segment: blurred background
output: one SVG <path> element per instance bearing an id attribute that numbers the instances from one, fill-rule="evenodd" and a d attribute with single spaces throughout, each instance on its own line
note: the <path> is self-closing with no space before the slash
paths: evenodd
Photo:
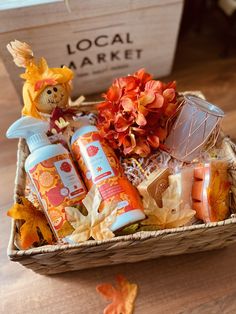
<path id="1" fill-rule="evenodd" d="M 88 1 L 32 0 L 19 1 L 13 0 L 0 3 L 0 17 L 1 21 L 0 36 L 0 55 L 2 59 L 0 75 L 4 86 L 0 92 L 2 106 L 7 106 L 2 112 L 9 115 L 12 109 L 13 117 L 19 113 L 22 102 L 21 93 L 23 82 L 18 75 L 23 72 L 22 68 L 17 68 L 6 48 L 6 44 L 11 40 L 17 39 L 25 41 L 31 45 L 36 57 L 44 56 L 47 60 L 49 65 L 57 67 L 64 64 L 70 67 L 75 73 L 73 97 L 83 94 L 89 99 L 99 99 L 101 92 L 107 89 L 114 78 L 131 73 L 143 67 L 157 78 L 177 81 L 178 91 L 199 90 L 203 92 L 208 100 L 221 107 L 233 117 L 234 113 L 236 58 L 236 0 L 160 0 L 156 1 L 150 0 L 144 3 L 139 0 L 131 1 L 121 0 L 115 5 L 110 1 L 102 0 L 98 7 L 95 0 Z M 226 123 L 227 127 L 226 132 L 233 136 L 233 125 Z M 18 99 L 12 84 L 17 89 Z M 9 109 L 9 99 L 13 104 Z M 6 91 L 9 98 L 6 102 Z"/>
<path id="2" fill-rule="evenodd" d="M 155 5 L 160 4 L 164 13 L 170 14 L 169 18 L 165 15 L 152 17 L 148 30 L 156 30 L 160 40 L 156 41 L 154 36 L 148 47 L 138 47 L 152 52 L 150 61 L 132 64 L 131 68 L 138 67 L 145 67 L 163 81 L 176 80 L 178 91 L 201 91 L 209 101 L 221 107 L 226 113 L 223 123 L 223 131 L 236 141 L 236 1 L 232 0 L 208 0 L 164 1 L 158 0 Z M 0 162 L 1 168 L 0 185 L 1 193 L 0 208 L 2 216 L 1 237 L 1 279 L 2 289 L 1 296 L 5 299 L 1 306 L 6 306 L 8 313 L 13 313 L 15 307 L 12 297 L 21 305 L 20 296 L 23 290 L 28 297 L 24 303 L 25 313 L 39 313 L 41 305 L 35 303 L 32 309 L 33 297 L 36 293 L 25 283 L 34 281 L 40 291 L 49 287 L 55 298 L 54 303 L 58 300 L 57 289 L 49 279 L 40 277 L 13 263 L 9 263 L 6 256 L 6 251 L 10 228 L 10 219 L 5 216 L 6 210 L 12 204 L 12 200 L 16 161 L 17 140 L 6 140 L 5 135 L 6 130 L 12 122 L 19 118 L 21 109 L 21 100 L 13 85 L 18 84 L 13 77 L 16 70 L 11 57 L 5 49 L 6 41 L 17 39 L 25 41 L 29 38 L 35 38 L 30 42 L 40 58 L 40 52 L 45 48 L 50 49 L 50 54 L 44 56 L 53 59 L 54 53 L 59 55 L 64 53 L 55 49 L 55 45 L 57 38 L 54 28 L 55 24 L 47 26 L 46 31 L 49 35 L 52 29 L 53 38 L 48 35 L 52 43 L 52 47 L 47 47 L 44 40 L 44 47 L 37 48 L 33 45 L 42 40 L 42 32 L 38 32 L 36 26 L 30 27 L 31 23 L 40 20 L 41 25 L 48 22 L 52 13 L 54 19 L 65 17 L 60 6 L 67 6 L 66 19 L 73 13 L 73 4 L 76 8 L 85 5 L 90 15 L 93 10 L 88 4 L 94 1 L 52 1 L 47 10 L 49 18 L 45 18 L 43 14 L 39 16 L 29 15 L 23 15 L 24 9 L 13 9 L 29 1 L 4 1 L 0 6 L 1 27 L 0 34 L 0 49 L 2 58 L 0 62 L 0 105 L 1 109 L 0 122 L 1 129 L 0 140 Z M 236 313 L 236 282 L 232 279 L 235 274 L 235 266 L 225 273 L 225 265 L 230 262 L 232 267 L 236 262 L 236 257 L 234 253 L 235 244 L 225 254 L 213 253 L 201 253 L 197 255 L 172 258 L 164 258 L 159 261 L 142 263 L 135 266 L 124 266 L 127 272 L 133 268 L 136 273 L 136 281 L 142 281 L 143 266 L 150 271 L 145 273 L 146 277 L 143 284 L 149 289 L 147 277 L 152 281 L 153 276 L 158 277 L 158 282 L 152 282 L 152 289 L 158 291 L 160 282 L 163 290 L 155 300 L 155 305 L 160 309 L 160 313 L 219 313 L 219 306 L 214 302 L 215 298 L 228 298 L 229 310 L 221 313 Z M 86 297 L 87 291 L 93 293 L 94 287 L 87 286 L 91 277 L 85 272 L 81 272 L 79 276 L 66 274 L 64 278 L 64 285 L 69 289 L 66 282 L 67 279 L 76 284 L 76 278 L 81 278 L 87 288 L 81 292 Z M 154 64 L 164 63 L 168 59 L 170 64 L 167 70 L 168 74 L 159 76 Z M 151 308 L 143 301 L 139 301 L 136 313 L 144 313 L 142 309 L 146 308 L 145 313 L 153 313 Z M 107 17 L 93 24 L 89 16 L 90 32 L 94 33 L 93 26 L 97 31 Z M 210 269 L 213 264 L 218 276 L 213 281 L 204 265 Z M 151 11 L 145 14 L 143 8 L 139 14 L 139 25 L 146 18 L 150 18 Z M 108 88 L 112 81 L 106 78 L 100 79 L 102 89 Z M 120 21 L 116 20 L 115 33 L 124 34 L 123 24 L 119 26 Z M 171 27 L 167 26 L 162 28 L 162 23 L 154 24 L 160 17 L 161 21 L 170 20 Z M 141 1 L 126 1 L 129 8 L 133 7 L 138 12 L 134 4 L 140 5 Z M 106 1 L 113 4 L 107 6 L 107 10 L 115 10 L 118 5 L 113 1 Z M 100 273 L 107 279 L 112 271 L 108 268 Z M 72 27 L 74 22 L 61 23 L 60 19 L 60 32 L 62 27 Z M 87 95 L 87 99 L 100 99 L 100 92 L 95 95 Z M 100 278 L 99 270 L 90 271 L 94 278 Z M 76 84 L 83 80 L 86 86 L 86 76 L 75 78 Z M 129 67 L 113 72 L 127 74 Z M 181 283 L 182 288 L 172 280 L 173 274 Z M 153 6 L 154 1 L 145 1 L 145 6 Z M 128 26 L 126 13 L 121 13 Z M 92 57 L 96 52 L 96 47 L 90 51 Z M 12 19 L 12 9 L 18 18 Z M 17 20 L 20 24 L 19 30 L 19 38 L 17 28 Z M 47 300 L 47 294 L 43 294 L 42 300 Z M 201 307 L 203 301 L 210 307 Z M 170 290 L 175 290 L 175 295 L 169 294 Z M 71 41 L 71 53 L 75 47 Z M 14 38 L 7 28 L 13 30 Z M 67 34 L 63 34 L 64 38 L 67 44 Z M 193 286 L 191 279 L 193 275 L 195 281 Z M 151 300 L 150 294 L 146 294 L 147 299 Z M 223 290 L 222 282 L 227 283 Z M 170 9 L 162 7 L 169 4 Z M 82 22 L 80 31 L 85 27 Z M 119 265 L 114 271 L 120 271 Z M 21 276 L 21 281 L 14 280 Z M 145 36 L 145 26 L 144 28 L 142 35 Z M 90 58 L 89 50 L 86 56 Z M 36 12 L 35 5 L 32 12 Z M 26 11 L 33 9 L 26 7 Z M 175 5 L 177 9 L 172 10 Z M 61 296 L 65 297 L 62 291 Z M 57 7 L 57 2 L 61 4 Z"/>

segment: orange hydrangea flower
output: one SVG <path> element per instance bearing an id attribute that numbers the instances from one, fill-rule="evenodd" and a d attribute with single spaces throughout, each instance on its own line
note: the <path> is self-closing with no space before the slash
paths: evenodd
<path id="1" fill-rule="evenodd" d="M 114 149 L 118 149 L 124 155 L 129 155 L 134 154 L 145 157 L 162 144 L 167 134 L 166 129 L 166 120 L 175 113 L 177 106 L 177 99 L 176 84 L 174 81 L 166 84 L 157 80 L 153 80 L 152 76 L 143 69 L 142 69 L 131 75 L 116 79 L 108 90 L 107 93 L 103 94 L 104 102 L 98 104 L 98 127 L 102 136 L 105 138 Z"/>

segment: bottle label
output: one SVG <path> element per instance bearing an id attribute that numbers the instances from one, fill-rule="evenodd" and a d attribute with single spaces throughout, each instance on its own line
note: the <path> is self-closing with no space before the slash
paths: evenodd
<path id="1" fill-rule="evenodd" d="M 69 154 L 61 154 L 41 162 L 31 169 L 30 168 L 29 175 L 31 180 L 37 192 L 39 198 L 45 210 L 57 236 L 62 239 L 67 235 L 73 232 L 74 229 L 67 220 L 65 209 L 66 206 L 71 206 L 79 204 L 86 194 L 86 189 L 82 181 L 76 171 L 73 163 Z"/>
<path id="2" fill-rule="evenodd" d="M 86 176 L 88 180 L 92 179 L 93 183 L 99 183 L 99 182 L 114 176 L 114 173 L 109 163 L 101 145 L 99 141 L 95 141 L 90 143 L 89 143 L 82 148 L 84 160 L 88 170 L 86 174 Z"/>
<path id="3" fill-rule="evenodd" d="M 55 166 L 62 182 L 65 187 L 61 192 L 64 196 L 68 196 L 71 199 L 76 197 L 84 193 L 85 191 L 83 186 L 80 180 L 78 180 L 78 176 L 72 163 L 70 159 L 64 159 L 66 160 L 61 160 L 54 163 Z"/>
<path id="4" fill-rule="evenodd" d="M 88 188 L 91 188 L 93 184 L 96 184 L 102 198 L 102 202 L 98 211 L 102 211 L 105 206 L 111 202 L 113 202 L 117 204 L 116 208 L 118 209 L 117 215 L 120 215 L 131 210 L 144 209 L 139 195 L 137 191 L 123 174 L 123 170 L 119 161 L 113 150 L 100 136 L 97 132 L 89 132 L 79 137 L 72 145 L 72 150 L 82 172 L 84 180 Z"/>

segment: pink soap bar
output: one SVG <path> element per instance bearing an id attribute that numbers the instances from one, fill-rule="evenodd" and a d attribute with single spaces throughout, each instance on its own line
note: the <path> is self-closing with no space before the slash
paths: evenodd
<path id="1" fill-rule="evenodd" d="M 170 185 L 174 183 L 176 183 L 176 193 L 178 196 L 181 202 L 180 208 L 184 208 L 187 205 L 191 207 L 192 199 L 191 192 L 192 194 L 192 189 L 194 170 L 192 167 L 188 167 L 183 169 L 179 173 L 172 175 L 169 176 L 169 183 Z"/>
<path id="2" fill-rule="evenodd" d="M 194 181 L 192 189 L 193 207 L 193 208 L 196 212 L 196 217 L 206 222 L 210 222 L 209 213 L 209 208 L 207 196 L 207 188 L 209 184 L 209 164 L 199 166 L 195 168 L 194 173 Z"/>
<path id="3" fill-rule="evenodd" d="M 194 178 L 196 179 L 203 180 L 205 175 L 205 171 L 204 166 L 199 166 L 195 168 L 194 171 Z"/>
<path id="4" fill-rule="evenodd" d="M 192 197 L 193 199 L 198 201 L 200 202 L 202 198 L 203 188 L 203 180 L 198 180 L 194 182 L 194 185 L 192 189 Z"/>

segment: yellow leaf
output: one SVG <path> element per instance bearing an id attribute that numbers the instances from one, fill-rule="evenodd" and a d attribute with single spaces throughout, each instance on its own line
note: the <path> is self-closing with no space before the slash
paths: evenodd
<path id="1" fill-rule="evenodd" d="M 162 198 L 163 208 L 158 207 L 154 199 L 150 197 L 144 201 L 144 211 L 148 218 L 140 223 L 143 225 L 150 226 L 153 231 L 154 227 L 158 229 L 166 229 L 179 227 L 184 225 L 190 221 L 194 216 L 197 213 L 189 207 L 191 206 L 186 205 L 181 209 L 181 201 L 178 196 L 176 190 L 177 192 L 177 182 L 174 181 L 164 192 Z"/>
<path id="2" fill-rule="evenodd" d="M 37 210 L 34 206 L 30 201 L 23 197 L 21 199 L 21 204 L 15 203 L 8 211 L 7 215 L 15 219 L 23 220 L 25 221 L 20 228 L 20 240 L 22 248 L 25 249 L 29 248 L 32 244 L 40 241 L 38 233 L 37 228 L 39 228 L 43 237 L 49 244 L 52 243 L 52 233 L 47 223 L 46 217 L 41 211 Z"/>
<path id="3" fill-rule="evenodd" d="M 97 286 L 96 289 L 106 300 L 111 300 L 112 302 L 104 309 L 103 313 L 106 314 L 132 314 L 133 312 L 135 299 L 136 299 L 138 288 L 137 284 L 130 283 L 124 276 L 120 275 L 118 275 L 117 277 L 116 275 L 116 280 L 117 286 L 115 287 L 108 283 L 104 283 Z"/>
<path id="4" fill-rule="evenodd" d="M 90 189 L 90 190 L 84 200 L 82 201 L 88 212 L 87 216 L 83 215 L 77 208 L 71 207 L 67 207 L 65 208 L 68 220 L 75 229 L 75 231 L 68 238 L 74 242 L 82 242 L 87 240 L 91 237 L 96 240 L 103 240 L 111 238 L 115 236 L 113 232 L 110 229 L 111 225 L 115 222 L 116 218 L 116 213 L 115 204 L 112 203 L 107 206 L 99 213 L 98 209 L 102 200 L 100 194 L 95 185 Z"/>
<path id="5" fill-rule="evenodd" d="M 229 182 L 227 173 L 228 165 L 225 161 L 220 160 L 216 160 L 211 162 L 211 177 L 209 186 L 207 191 L 208 197 L 208 201 L 211 207 L 211 216 L 210 221 L 220 221 L 226 219 L 229 214 L 229 205 L 228 207 L 229 198 L 230 182 Z"/>

